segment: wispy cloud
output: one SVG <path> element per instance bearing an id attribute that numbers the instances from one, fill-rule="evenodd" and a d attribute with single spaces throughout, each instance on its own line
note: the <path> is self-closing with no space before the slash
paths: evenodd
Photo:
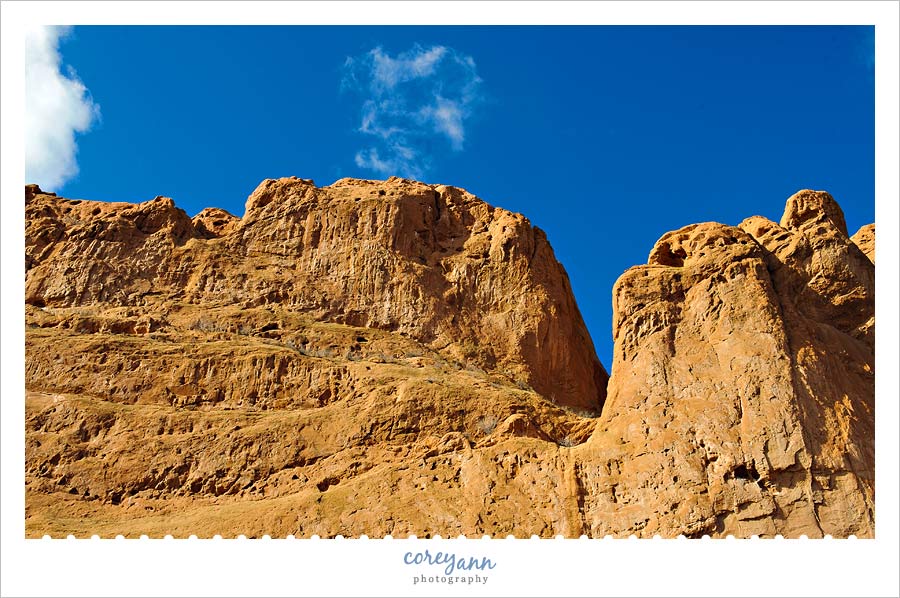
<path id="1" fill-rule="evenodd" d="M 396 175 L 421 179 L 430 167 L 435 140 L 445 140 L 451 150 L 462 151 L 466 137 L 466 125 L 481 97 L 481 83 L 474 59 L 446 46 L 421 47 L 417 45 L 393 57 L 378 46 L 362 56 L 348 58 L 345 63 L 342 88 L 356 94 L 361 102 L 359 132 L 369 137 L 372 145 L 357 152 L 355 158 L 356 165 L 385 175 Z"/>
<path id="2" fill-rule="evenodd" d="M 75 134 L 87 132 L 100 113 L 98 105 L 94 103 L 87 89 L 70 66 L 63 67 L 62 58 L 59 52 L 59 42 L 70 30 L 63 27 L 35 27 L 26 30 L 25 73 L 26 112 L 25 117 L 25 149 L 26 181 L 39 184 L 47 190 L 57 190 L 79 172 L 76 157 L 77 148 Z"/>

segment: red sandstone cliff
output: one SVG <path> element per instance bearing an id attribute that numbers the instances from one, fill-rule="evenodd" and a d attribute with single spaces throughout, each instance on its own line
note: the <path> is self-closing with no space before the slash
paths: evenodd
<path id="1" fill-rule="evenodd" d="M 780 224 L 755 216 L 735 227 L 711 223 L 690 226 L 661 237 L 647 263 L 623 273 L 613 292 L 615 357 L 609 380 L 594 351 L 565 275 L 542 232 L 521 216 L 497 209 L 459 189 L 394 179 L 383 182 L 344 179 L 324 188 L 296 178 L 264 181 L 248 200 L 242 219 L 212 207 L 191 219 L 167 197 L 137 204 L 69 200 L 26 187 L 26 527 L 28 534 L 277 535 L 570 535 L 873 535 L 874 525 L 874 227 L 848 237 L 841 210 L 828 193 L 803 191 L 790 198 Z"/>

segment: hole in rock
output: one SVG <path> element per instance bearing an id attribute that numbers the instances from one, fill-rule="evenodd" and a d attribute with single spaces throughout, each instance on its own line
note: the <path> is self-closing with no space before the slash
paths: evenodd
<path id="1" fill-rule="evenodd" d="M 735 479 L 741 479 L 751 481 L 759 481 L 761 477 L 752 464 L 741 464 L 733 470 L 732 474 Z"/>
<path id="2" fill-rule="evenodd" d="M 321 492 L 325 492 L 330 486 L 339 484 L 338 478 L 330 477 L 323 480 L 316 484 L 317 489 Z"/>

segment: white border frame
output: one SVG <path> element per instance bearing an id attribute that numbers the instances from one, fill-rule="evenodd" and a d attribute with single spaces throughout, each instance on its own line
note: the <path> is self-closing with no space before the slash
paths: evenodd
<path id="1" fill-rule="evenodd" d="M 2 424 L 2 595 L 339 595 L 451 595 L 455 594 L 536 595 L 898 595 L 898 414 L 898 230 L 898 105 L 898 26 L 900 5 L 895 2 L 492 2 L 470 3 L 440 2 L 267 2 L 3 2 L 2 7 L 2 146 L 1 259 L 2 269 L 2 332 L 0 412 Z M 809 24 L 876 24 L 876 217 L 878 232 L 876 430 L 877 476 L 875 540 L 654 541 L 620 540 L 287 540 L 24 541 L 24 403 L 24 325 L 22 264 L 24 259 L 23 153 L 23 26 L 33 24 L 277 24 L 607 24 Z M 401 565 L 403 553 L 416 547 L 489 557 L 498 564 L 486 586 L 413 586 L 410 578 L 418 571 Z"/>

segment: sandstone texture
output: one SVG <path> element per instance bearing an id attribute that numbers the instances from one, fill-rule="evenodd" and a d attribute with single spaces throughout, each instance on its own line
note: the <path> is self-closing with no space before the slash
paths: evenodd
<path id="1" fill-rule="evenodd" d="M 648 536 L 872 536 L 874 532 L 874 226 L 849 238 L 840 208 L 827 192 L 800 191 L 789 199 L 780 224 L 755 216 L 736 226 L 697 224 L 662 236 L 645 264 L 626 271 L 613 291 L 615 353 L 611 379 L 597 358 L 565 274 L 543 233 L 522 216 L 491 206 L 462 190 L 393 178 L 386 181 L 341 180 L 322 189 L 305 179 L 266 180 L 250 195 L 242 218 L 211 207 L 191 218 L 166 197 L 137 204 L 69 200 L 26 186 L 26 535 L 233 536 L 385 535 Z"/>
<path id="2" fill-rule="evenodd" d="M 843 214 L 830 194 L 803 190 L 789 199 L 780 225 L 761 217 L 748 218 L 737 227 L 708 223 L 689 226 L 661 237 L 645 265 L 629 269 L 614 287 L 615 353 L 609 397 L 600 423 L 587 447 L 594 470 L 587 487 L 586 518 L 595 534 L 609 530 L 609 521 L 622 521 L 612 531 L 622 534 L 639 527 L 644 534 L 766 536 L 872 536 L 874 525 L 874 267 L 848 238 Z M 634 513 L 632 520 L 621 520 L 625 513 Z"/>
<path id="3" fill-rule="evenodd" d="M 875 259 L 875 224 L 869 224 L 860 228 L 851 238 L 851 239 L 870 260 L 874 265 Z"/>
<path id="4" fill-rule="evenodd" d="M 383 183 L 345 179 L 325 188 L 316 188 L 311 181 L 295 178 L 264 181 L 247 200 L 245 215 L 240 220 L 220 209 L 206 209 L 191 220 L 171 199 L 162 197 L 136 205 L 37 197 L 27 201 L 26 304 L 49 308 L 100 306 L 139 308 L 157 329 L 184 306 L 234 306 L 247 309 L 271 305 L 318 321 L 389 331 L 414 340 L 454 360 L 492 372 L 534 389 L 557 404 L 598 412 L 603 404 L 608 376 L 598 359 L 573 297 L 565 270 L 556 260 L 543 232 L 522 216 L 493 207 L 457 188 L 422 184 L 395 178 Z M 216 390 L 195 380 L 198 402 L 208 400 Z M 277 337 L 286 334 L 277 320 L 260 324 Z M 210 321 L 197 324 L 228 329 L 229 323 Z"/>

